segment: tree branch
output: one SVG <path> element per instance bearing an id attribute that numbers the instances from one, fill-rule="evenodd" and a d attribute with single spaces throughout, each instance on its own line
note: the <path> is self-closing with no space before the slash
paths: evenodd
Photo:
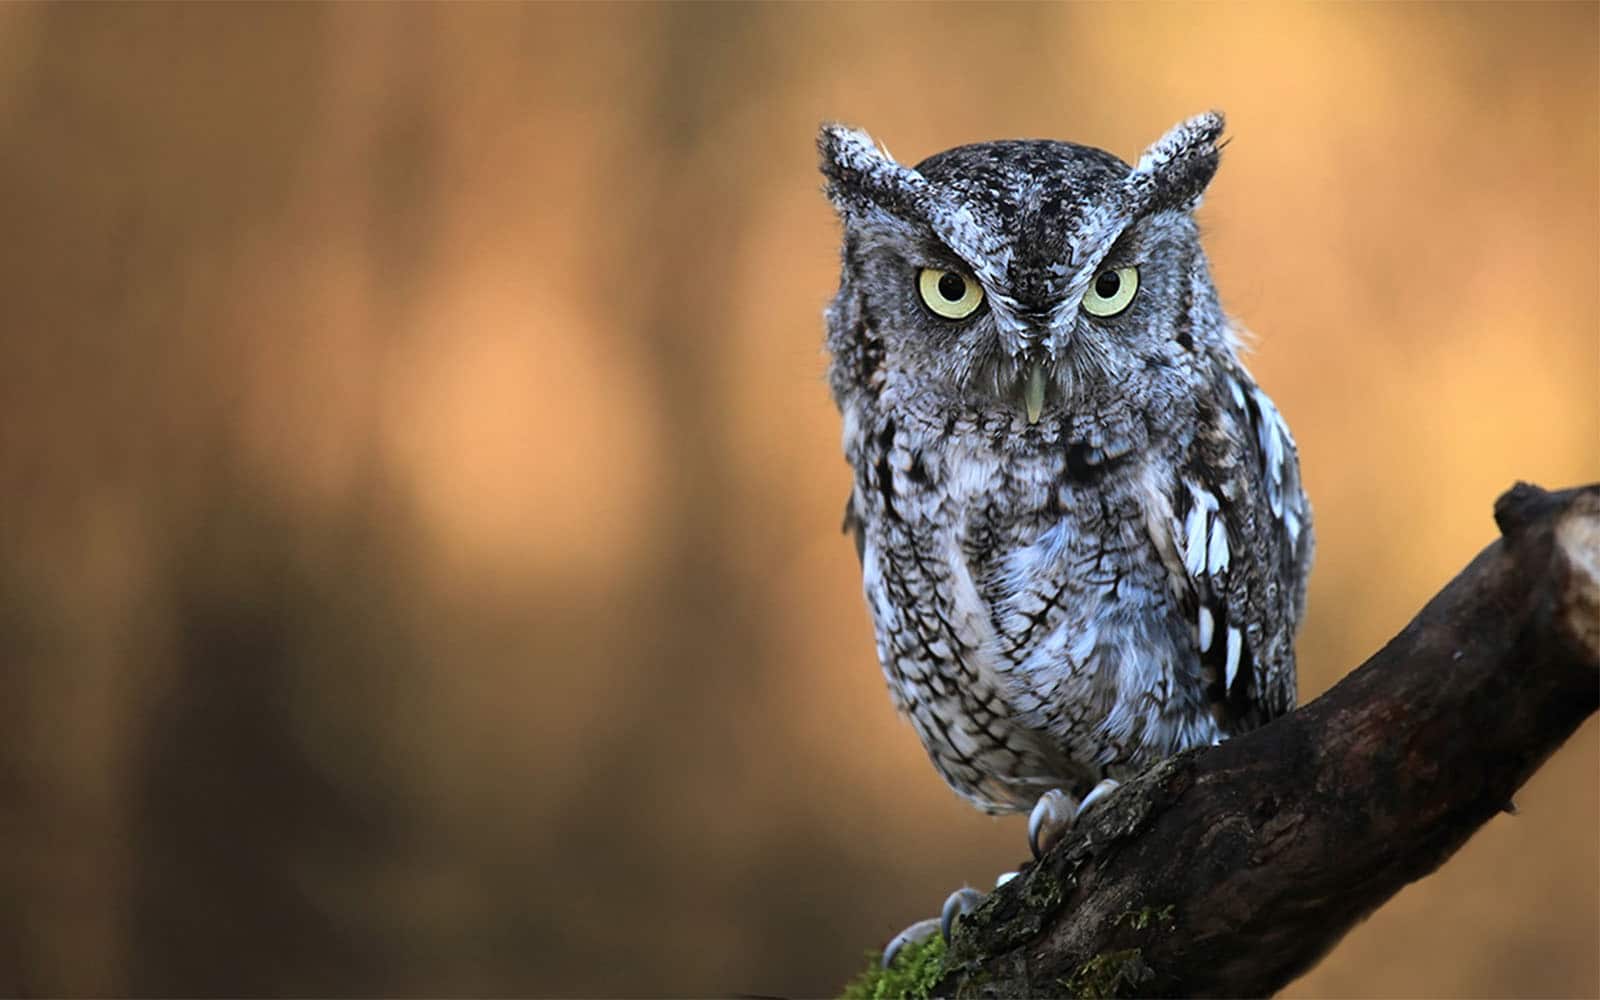
<path id="1" fill-rule="evenodd" d="M 1045 855 L 959 923 L 934 995 L 1266 995 L 1282 987 L 1324 955 L 1351 927 L 1407 884 L 1434 871 L 1492 816 L 1511 807 L 1511 795 L 1600 704 L 1600 485 L 1553 494 L 1520 483 L 1495 504 L 1501 534 L 1377 654 L 1316 701 L 1242 738 L 1173 757 L 1123 787 Z"/>

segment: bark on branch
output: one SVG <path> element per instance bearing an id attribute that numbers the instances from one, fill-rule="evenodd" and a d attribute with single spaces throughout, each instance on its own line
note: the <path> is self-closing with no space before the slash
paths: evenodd
<path id="1" fill-rule="evenodd" d="M 1600 704 L 1600 485 L 1551 494 L 1521 483 L 1498 500 L 1494 515 L 1503 533 L 1434 598 L 1394 640 L 1322 697 L 1265 727 L 1220 746 L 1178 755 L 1124 786 L 1061 842 L 959 923 L 934 995 L 1267 995 L 1281 988 L 1327 952 L 1350 928 L 1405 885 L 1434 871 L 1481 825 L 1505 808 L 1528 777 Z"/>

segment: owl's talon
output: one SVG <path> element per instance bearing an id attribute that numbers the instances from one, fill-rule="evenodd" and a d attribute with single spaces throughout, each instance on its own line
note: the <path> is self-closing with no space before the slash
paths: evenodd
<path id="1" fill-rule="evenodd" d="M 1052 789 L 1042 794 L 1029 816 L 1028 837 L 1034 860 L 1040 859 L 1048 848 L 1071 828 L 1075 816 L 1070 795 L 1060 789 Z"/>
<path id="2" fill-rule="evenodd" d="M 900 932 L 885 947 L 881 961 L 881 968 L 890 968 L 901 949 L 910 944 L 920 943 L 941 931 L 941 918 L 927 918 L 911 925 Z"/>
<path id="3" fill-rule="evenodd" d="M 1120 782 L 1109 778 L 1102 780 L 1088 793 L 1077 807 L 1073 817 L 1074 822 L 1085 814 L 1091 807 L 1106 798 L 1120 786 Z"/>
<path id="4" fill-rule="evenodd" d="M 972 888 L 963 888 L 949 895 L 942 908 L 939 926 L 944 940 L 948 943 L 955 925 L 960 918 L 980 905 L 986 895 Z"/>
<path id="5" fill-rule="evenodd" d="M 919 921 L 906 928 L 894 937 L 884 949 L 880 965 L 884 968 L 889 968 L 901 950 L 908 945 L 925 941 L 937 932 L 948 942 L 956 924 L 962 916 L 973 911 L 986 898 L 985 894 L 968 886 L 952 893 L 942 906 L 940 916 Z"/>

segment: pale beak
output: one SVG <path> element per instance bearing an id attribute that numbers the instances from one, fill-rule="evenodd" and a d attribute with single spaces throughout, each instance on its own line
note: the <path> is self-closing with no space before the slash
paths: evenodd
<path id="1" fill-rule="evenodd" d="M 1046 391 L 1046 377 L 1043 364 L 1035 361 L 1029 368 L 1024 387 L 1023 396 L 1027 419 L 1030 425 L 1037 423 L 1043 407 Z"/>

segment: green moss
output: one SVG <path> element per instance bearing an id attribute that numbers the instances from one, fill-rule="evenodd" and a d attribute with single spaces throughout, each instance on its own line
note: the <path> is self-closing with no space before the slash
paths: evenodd
<path id="1" fill-rule="evenodd" d="M 1169 904 L 1158 908 L 1145 907 L 1136 913 L 1132 911 L 1124 912 L 1113 922 L 1118 926 L 1126 926 L 1136 930 L 1143 930 L 1156 925 L 1168 930 L 1174 925 L 1175 905 Z"/>
<path id="2" fill-rule="evenodd" d="M 1058 906 L 1064 897 L 1064 889 L 1061 883 L 1052 873 L 1041 871 L 1030 875 L 1024 887 L 1024 899 L 1030 908 L 1037 911 L 1052 911 Z"/>
<path id="3" fill-rule="evenodd" d="M 957 976 L 959 996 L 982 991 L 989 978 L 972 960 L 973 941 L 957 936 L 963 948 L 951 956 L 941 936 L 934 934 L 923 942 L 903 948 L 892 969 L 880 968 L 880 953 L 868 953 L 869 967 L 845 987 L 842 1000 L 926 1000 L 934 986 L 948 973 Z M 1104 952 L 1085 962 L 1069 977 L 1055 983 L 1062 994 L 1085 1000 L 1131 996 L 1157 975 L 1144 958 L 1140 947 Z M 1013 935 L 1033 936 L 1040 911 L 1057 905 L 1065 893 L 1058 878 L 1033 877 L 1023 889 L 1028 908 L 1023 911 L 1031 928 L 1016 928 Z M 1176 926 L 1174 904 L 1130 910 L 1117 917 L 1113 924 L 1137 931 L 1169 932 Z M 1000 939 L 1007 938 L 1006 928 L 1000 928 Z"/>
<path id="4" fill-rule="evenodd" d="M 841 1000 L 925 1000 L 941 977 L 946 947 L 942 935 L 934 934 L 923 942 L 907 945 L 901 949 L 892 967 L 885 969 L 880 966 L 881 953 L 869 953 L 869 967 L 846 985 Z"/>
<path id="5" fill-rule="evenodd" d="M 1100 1000 L 1128 995 L 1154 973 L 1143 960 L 1141 949 L 1133 948 L 1098 955 L 1086 962 L 1068 979 L 1059 983 L 1066 992 L 1081 1000 Z"/>

